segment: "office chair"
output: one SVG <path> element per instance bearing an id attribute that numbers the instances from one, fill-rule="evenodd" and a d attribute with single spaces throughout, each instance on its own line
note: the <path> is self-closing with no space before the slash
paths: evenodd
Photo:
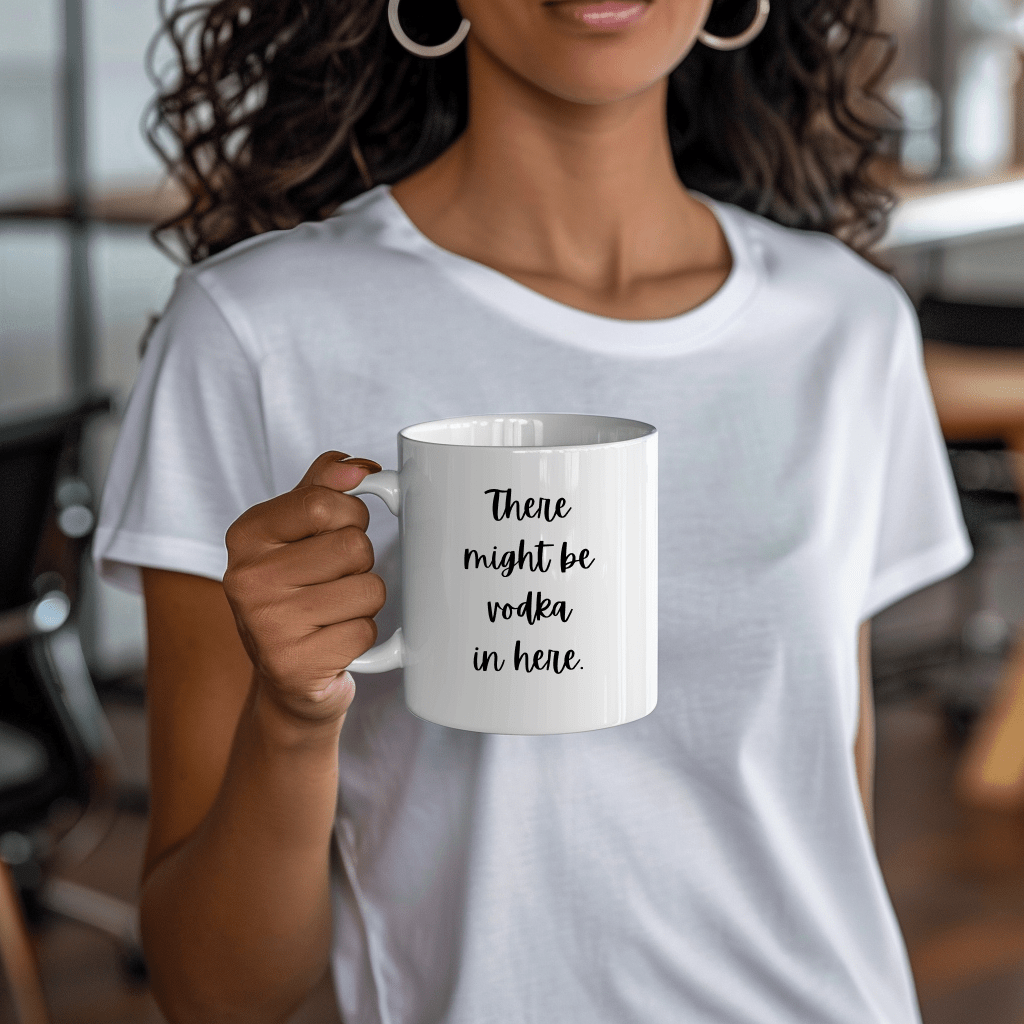
<path id="1" fill-rule="evenodd" d="M 1020 614 L 1005 610 L 1007 602 L 994 600 L 990 585 L 1014 545 L 1020 551 L 1020 503 L 1024 493 L 1024 306 L 942 301 L 929 297 L 920 306 L 923 336 L 956 346 L 931 350 L 930 374 L 941 420 L 948 434 L 962 440 L 951 452 L 969 527 L 974 537 L 977 555 L 972 573 L 975 593 L 981 600 L 965 624 L 965 646 L 988 656 L 998 671 L 990 673 L 992 684 L 968 710 L 967 745 L 958 764 L 954 786 L 965 803 L 1005 811 L 1024 809 L 1024 628 L 1013 629 L 1004 616 L 1016 621 Z"/>
<path id="2" fill-rule="evenodd" d="M 944 427 L 955 439 L 946 441 L 964 517 L 977 556 L 960 581 L 960 633 L 953 672 L 947 672 L 943 698 L 949 718 L 958 733 L 965 735 L 987 699 L 1002 659 L 1013 641 L 1013 630 L 992 590 L 1004 551 L 1020 528 L 1022 467 L 1018 465 L 1021 428 L 1024 424 L 1024 390 L 1018 403 L 1012 400 L 1018 377 L 1024 374 L 1024 306 L 956 301 L 926 295 L 917 308 L 924 339 L 957 346 L 954 369 L 946 368 L 944 386 L 933 380 L 937 408 Z M 995 384 L 1000 394 L 999 404 L 992 406 L 987 390 Z M 1007 361 L 998 353 L 1014 353 L 1020 356 Z"/>
<path id="3" fill-rule="evenodd" d="M 118 751 L 92 684 L 75 625 L 74 612 L 83 547 L 94 526 L 89 487 L 78 473 L 82 429 L 91 417 L 109 411 L 109 399 L 89 397 L 0 423 L 0 950 L 20 1020 L 27 1024 L 44 1024 L 46 1013 L 18 891 L 31 911 L 49 910 L 102 929 L 121 941 L 129 958 L 139 958 L 136 911 L 122 902 L 40 871 L 41 862 L 59 862 L 61 852 L 96 843 L 95 810 L 117 776 Z M 56 810 L 66 817 L 75 808 L 80 818 L 50 852 L 47 825 Z"/>

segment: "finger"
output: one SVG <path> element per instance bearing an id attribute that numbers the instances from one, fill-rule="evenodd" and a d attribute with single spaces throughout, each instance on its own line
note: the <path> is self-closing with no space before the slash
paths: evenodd
<path id="1" fill-rule="evenodd" d="M 275 586 L 290 588 L 306 587 L 328 582 L 346 576 L 370 571 L 374 564 L 373 546 L 363 529 L 356 524 L 333 531 L 302 539 L 291 544 L 280 545 L 265 552 L 260 564 L 260 571 L 275 581 Z"/>
<path id="2" fill-rule="evenodd" d="M 264 667 L 282 690 L 288 693 L 300 694 L 309 690 L 311 682 L 330 680 L 343 671 L 354 659 L 367 651 L 377 640 L 377 626 L 371 617 L 347 620 L 320 628 L 283 649 L 272 652 L 264 659 Z"/>
<path id="3" fill-rule="evenodd" d="M 316 475 L 329 465 L 340 463 L 351 456 L 346 453 L 332 450 L 323 453 L 313 461 L 297 485 L 296 489 L 313 483 Z"/>
<path id="4" fill-rule="evenodd" d="M 312 689 L 305 688 L 292 690 L 273 685 L 259 689 L 259 697 L 266 697 L 292 714 L 314 721 L 335 720 L 346 713 L 355 694 L 355 681 L 349 672 L 342 672 L 319 678 Z"/>
<path id="5" fill-rule="evenodd" d="M 366 505 L 358 499 L 324 486 L 310 485 L 286 493 L 250 509 L 239 518 L 228 531 L 227 538 L 228 549 L 239 553 L 262 554 L 266 547 L 287 543 L 352 526 L 364 529 L 370 520 Z"/>
<path id="6" fill-rule="evenodd" d="M 372 618 L 358 618 L 325 626 L 301 641 L 298 646 L 302 657 L 307 665 L 322 665 L 325 671 L 330 667 L 336 672 L 344 670 L 355 659 L 368 651 L 376 642 L 378 634 L 376 623 Z"/>
<path id="7" fill-rule="evenodd" d="M 345 453 L 332 451 L 322 454 L 311 465 L 297 487 L 316 485 L 325 486 L 335 490 L 343 491 L 352 489 L 367 475 L 381 471 L 381 466 L 372 460 L 349 456 Z"/>
<path id="8" fill-rule="evenodd" d="M 373 573 L 360 573 L 317 585 L 298 588 L 289 592 L 282 602 L 282 613 L 295 621 L 307 624 L 310 634 L 316 629 L 355 619 L 372 618 L 383 608 L 386 597 L 386 588 L 381 578 Z"/>

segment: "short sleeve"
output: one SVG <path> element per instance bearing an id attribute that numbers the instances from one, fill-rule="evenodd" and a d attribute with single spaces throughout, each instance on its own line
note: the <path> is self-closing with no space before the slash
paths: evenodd
<path id="1" fill-rule="evenodd" d="M 254 359 L 243 349 L 222 314 L 191 271 L 184 272 L 165 312 L 152 334 L 125 415 L 105 485 L 93 551 L 101 577 L 128 590 L 141 590 L 139 567 L 163 568 L 221 580 L 226 568 L 225 532 L 244 510 L 272 496 L 258 372 Z"/>
<path id="2" fill-rule="evenodd" d="M 887 399 L 873 565 L 861 619 L 866 619 L 913 592 L 952 574 L 971 560 L 972 553 L 923 364 L 920 335 L 916 314 L 902 294 Z"/>

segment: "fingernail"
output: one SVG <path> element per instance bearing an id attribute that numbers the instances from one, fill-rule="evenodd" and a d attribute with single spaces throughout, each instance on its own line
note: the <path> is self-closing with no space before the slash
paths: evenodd
<path id="1" fill-rule="evenodd" d="M 371 473 L 381 472 L 382 466 L 372 460 L 358 457 L 348 457 L 339 461 L 345 464 L 367 469 Z"/>
<path id="2" fill-rule="evenodd" d="M 350 457 L 347 453 L 342 452 L 338 454 L 342 456 L 335 461 L 339 462 L 343 462 Z"/>

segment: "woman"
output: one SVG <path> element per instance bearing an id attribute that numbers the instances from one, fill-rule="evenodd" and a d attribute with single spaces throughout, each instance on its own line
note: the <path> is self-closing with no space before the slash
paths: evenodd
<path id="1" fill-rule="evenodd" d="M 879 134 L 854 112 L 865 108 L 851 76 L 872 34 L 869 0 L 775 0 L 712 12 L 696 0 L 462 0 L 459 11 L 370 0 L 249 5 L 233 0 L 201 9 L 201 33 L 174 32 L 187 71 L 161 108 L 184 145 L 178 167 L 196 198 L 178 223 L 194 259 L 150 343 L 108 483 L 96 557 L 109 577 L 144 587 L 148 614 L 153 809 L 142 896 L 143 931 L 156 994 L 171 1021 L 282 1021 L 330 964 L 345 1022 L 908 1022 L 918 1019 L 906 958 L 871 846 L 871 723 L 866 622 L 883 605 L 959 567 L 969 554 L 923 377 L 914 314 L 898 287 L 830 234 L 861 240 L 883 224 L 885 203 L 863 172 Z M 643 721 L 593 734 L 539 737 L 485 736 L 424 724 L 404 710 L 398 677 L 350 678 L 344 667 L 372 644 L 396 556 L 394 524 L 343 493 L 391 455 L 398 427 L 446 415 L 550 408 L 627 416 L 654 423 L 661 433 L 661 655 L 659 707 Z M 438 46 L 453 34 L 451 53 L 423 57 L 412 37 Z"/>

